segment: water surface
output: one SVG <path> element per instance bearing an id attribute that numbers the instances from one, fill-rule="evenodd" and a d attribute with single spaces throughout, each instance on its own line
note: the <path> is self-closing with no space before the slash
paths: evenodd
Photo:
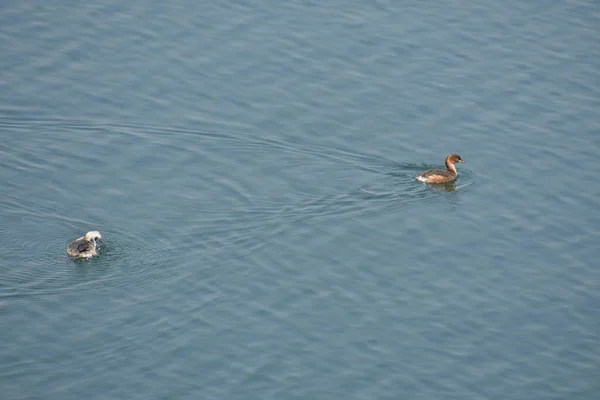
<path id="1" fill-rule="evenodd" d="M 6 399 L 154 398 L 225 399 L 593 399 L 600 393 L 597 376 L 600 366 L 599 209 L 600 91 L 599 6 L 594 2 L 386 2 L 221 2 L 211 5 L 188 1 L 161 3 L 103 1 L 93 4 L 64 1 L 58 6 L 39 1 L 5 3 L 0 14 L 0 317 L 0 389 Z M 439 166 L 450 151 L 464 157 L 458 181 L 450 187 L 430 187 L 413 180 L 420 171 Z M 105 239 L 100 257 L 78 263 L 65 258 L 69 241 L 92 229 L 101 231 Z"/>

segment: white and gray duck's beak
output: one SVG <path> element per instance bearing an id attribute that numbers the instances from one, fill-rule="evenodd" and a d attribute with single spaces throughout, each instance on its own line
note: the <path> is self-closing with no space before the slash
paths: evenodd
<path id="1" fill-rule="evenodd" d="M 94 238 L 94 243 L 96 247 L 99 247 L 99 244 L 103 244 L 102 236 L 100 235 L 96 235 Z"/>

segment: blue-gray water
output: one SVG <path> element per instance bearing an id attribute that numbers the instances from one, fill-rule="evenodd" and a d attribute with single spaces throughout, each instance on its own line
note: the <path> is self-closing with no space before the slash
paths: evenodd
<path id="1" fill-rule="evenodd" d="M 0 8 L 0 388 L 3 399 L 597 399 L 600 394 L 600 184 L 600 4 L 596 1 L 292 1 L 157 2 L 101 0 L 97 2 L 4 1 Z M 449 152 L 458 152 L 466 161 L 453 188 L 432 188 L 413 180 L 418 171 L 441 165 Z M 94 228 L 106 238 L 100 257 L 84 262 L 69 262 L 64 251 L 69 241 Z"/>

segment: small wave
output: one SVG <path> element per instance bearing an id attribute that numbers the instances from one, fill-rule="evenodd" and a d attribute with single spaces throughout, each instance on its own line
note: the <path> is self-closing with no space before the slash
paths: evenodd
<path id="1" fill-rule="evenodd" d="M 75 290 L 82 293 L 88 290 L 124 290 L 128 287 L 173 279 L 186 273 L 185 268 L 197 268 L 186 260 L 186 254 L 201 249 L 210 261 L 211 251 L 229 247 L 241 254 L 250 254 L 286 231 L 302 223 L 331 221 L 376 213 L 390 213 L 409 208 L 414 204 L 439 201 L 439 192 L 414 180 L 417 173 L 432 166 L 394 161 L 373 153 L 340 146 L 318 144 L 297 138 L 266 137 L 223 127 L 191 129 L 57 119 L 23 120 L 0 117 L 0 130 L 13 132 L 0 150 L 0 155 L 12 152 L 13 145 L 20 144 L 20 153 L 27 153 L 29 158 L 3 164 L 8 175 L 6 187 L 13 188 L 0 194 L 0 240 L 6 260 L 19 260 L 0 267 L 3 278 L 0 296 L 41 295 Z M 69 241 L 83 234 L 82 227 L 101 231 L 105 240 L 99 256 L 90 260 L 71 260 L 66 257 L 65 249 Z M 462 191 L 475 183 L 474 174 L 463 169 L 451 190 Z M 155 190 L 173 193 L 171 197 L 154 198 Z M 25 142 L 18 139 L 22 131 L 35 132 Z M 198 169 L 200 159 L 204 166 L 224 166 L 220 169 Z M 221 195 L 218 203 L 213 196 L 201 197 L 214 191 Z M 112 165 L 105 160 L 116 155 L 119 163 Z M 160 225 L 177 226 L 177 230 L 159 229 Z M 254 180 L 246 180 L 246 173 L 253 174 Z M 270 173 L 275 165 L 281 166 L 275 173 Z M 80 151 L 91 146 L 95 151 Z M 62 182 L 53 176 L 67 177 Z M 194 189 L 183 192 L 182 187 Z"/>
<path id="2" fill-rule="evenodd" d="M 0 241 L 3 245 L 5 259 L 15 260 L 0 267 L 3 280 L 0 290 L 0 297 L 18 298 L 24 296 L 41 296 L 76 291 L 82 295 L 89 290 L 97 291 L 104 289 L 116 290 L 168 278 L 168 255 L 171 248 L 170 244 L 160 239 L 149 240 L 144 233 L 136 229 L 135 224 L 131 224 L 121 230 L 114 230 L 122 225 L 108 214 L 94 223 L 63 216 L 60 210 L 54 209 L 54 218 L 45 213 L 33 218 L 29 213 L 19 221 L 10 221 L 11 231 L 0 227 Z M 85 233 L 77 230 L 74 226 L 88 226 L 100 230 L 103 236 L 103 244 L 99 247 L 99 256 L 89 259 L 73 259 L 67 256 L 66 249 L 69 242 Z M 49 223 L 55 225 L 56 229 L 54 236 L 38 236 L 42 226 Z"/>

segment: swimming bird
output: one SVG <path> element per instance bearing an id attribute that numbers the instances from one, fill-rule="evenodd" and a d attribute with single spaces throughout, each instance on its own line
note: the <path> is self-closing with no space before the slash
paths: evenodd
<path id="1" fill-rule="evenodd" d="M 67 250 L 67 255 L 78 258 L 90 258 L 97 255 L 97 241 L 103 239 L 98 231 L 89 231 L 84 236 L 74 240 L 68 245 Z"/>
<path id="2" fill-rule="evenodd" d="M 422 182 L 429 183 L 444 183 L 453 181 L 458 178 L 458 174 L 456 168 L 454 165 L 456 163 L 461 163 L 465 161 L 457 154 L 454 153 L 447 156 L 445 160 L 445 164 L 448 170 L 438 169 L 431 169 L 424 172 L 418 175 L 416 179 Z"/>

